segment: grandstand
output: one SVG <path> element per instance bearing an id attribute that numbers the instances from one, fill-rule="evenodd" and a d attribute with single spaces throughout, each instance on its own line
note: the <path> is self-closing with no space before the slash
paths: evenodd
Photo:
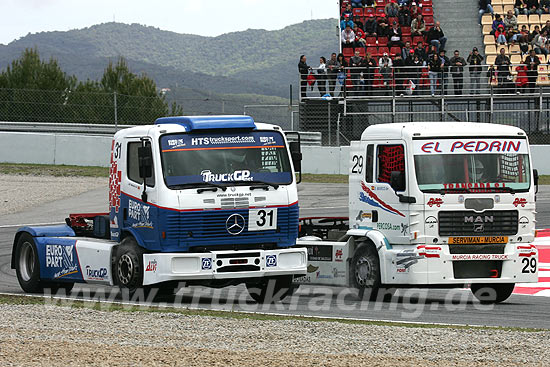
<path id="1" fill-rule="evenodd" d="M 527 45 L 508 37 L 505 45 L 498 45 L 492 28 L 496 15 L 514 9 L 513 0 L 492 0 L 494 12 L 483 15 L 480 26 L 478 0 L 459 1 L 453 0 L 417 0 L 416 7 L 412 0 L 340 0 L 339 15 L 342 31 L 345 25 L 355 22 L 360 25 L 354 42 L 349 42 L 349 34 L 341 33 L 341 53 L 344 61 L 334 65 L 328 62 L 325 74 L 313 67 L 308 78 L 302 73 L 302 92 L 300 98 L 300 123 L 302 129 L 322 131 L 324 143 L 337 144 L 356 138 L 367 125 L 375 123 L 424 120 L 442 120 L 492 122 L 516 125 L 545 139 L 550 127 L 550 79 L 548 73 L 549 58 L 538 49 L 540 63 L 530 70 L 523 66 L 528 51 L 534 48 L 531 39 Z M 530 31 L 543 28 L 550 14 L 519 14 L 517 20 L 520 27 L 525 24 Z M 425 26 L 422 33 L 415 34 L 413 21 L 415 13 L 423 15 Z M 484 58 L 476 63 L 468 57 L 475 47 Z M 447 53 L 439 58 L 432 54 L 439 54 L 437 48 L 442 48 L 445 41 Z M 440 33 L 431 31 L 438 21 L 446 39 Z M 377 34 L 372 34 L 372 20 L 376 21 Z M 497 59 L 498 54 L 503 47 L 505 54 Z M 461 55 L 453 55 L 456 48 Z M 422 47 L 416 45 L 422 40 Z"/>

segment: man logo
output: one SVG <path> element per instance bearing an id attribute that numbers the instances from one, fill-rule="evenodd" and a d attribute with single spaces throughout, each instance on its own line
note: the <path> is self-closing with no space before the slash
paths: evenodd
<path id="1" fill-rule="evenodd" d="M 229 234 L 233 235 L 237 235 L 243 232 L 245 225 L 245 220 L 243 216 L 239 214 L 231 214 L 233 215 L 229 216 L 226 222 L 226 228 Z"/>

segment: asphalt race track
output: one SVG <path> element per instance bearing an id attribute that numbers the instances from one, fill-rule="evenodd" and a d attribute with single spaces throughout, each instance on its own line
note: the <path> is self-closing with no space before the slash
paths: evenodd
<path id="1" fill-rule="evenodd" d="M 239 310 L 250 312 L 259 312 L 318 316 L 336 318 L 358 318 L 362 319 L 473 325 L 482 325 L 550 329 L 550 299 L 546 297 L 521 295 L 514 295 L 504 303 L 497 305 L 485 306 L 474 300 L 469 290 L 421 290 L 415 289 L 399 290 L 390 302 L 359 302 L 351 290 L 341 288 L 309 286 L 302 285 L 292 298 L 288 298 L 281 304 L 267 306 L 253 304 L 247 296 L 244 286 L 225 288 L 219 291 L 198 287 L 182 288 L 175 296 L 157 300 L 156 303 L 179 307 Z M 97 189 L 72 198 L 42 205 L 31 210 L 0 217 L 0 293 L 24 294 L 17 283 L 14 270 L 10 269 L 10 259 L 14 235 L 18 227 L 27 224 L 61 223 L 69 213 L 107 211 L 107 189 Z M 314 184 L 307 183 L 299 185 L 300 216 L 347 216 L 347 184 Z M 550 186 L 541 186 L 537 199 L 537 228 L 550 228 Z M 116 295 L 116 289 L 84 285 L 73 290 L 97 296 L 106 292 L 105 298 L 109 298 L 109 291 Z"/>

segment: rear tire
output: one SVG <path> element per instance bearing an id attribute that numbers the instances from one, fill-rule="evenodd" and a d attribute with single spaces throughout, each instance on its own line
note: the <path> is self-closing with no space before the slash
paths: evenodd
<path id="1" fill-rule="evenodd" d="M 255 302 L 264 304 L 265 303 L 272 303 L 280 301 L 289 295 L 291 295 L 297 288 L 292 283 L 293 275 L 287 276 L 278 276 L 265 278 L 256 283 L 245 283 L 250 296 Z"/>
<path id="2" fill-rule="evenodd" d="M 137 243 L 133 237 L 126 237 L 121 243 L 117 250 L 117 254 L 115 258 L 114 269 L 114 276 L 115 284 L 119 286 L 121 289 L 128 289 L 130 296 L 134 295 L 138 289 L 143 288 L 143 257 L 144 251 Z"/>
<path id="3" fill-rule="evenodd" d="M 514 283 L 506 283 L 484 284 L 472 284 L 470 288 L 474 296 L 483 304 L 493 304 L 500 303 L 506 300 L 510 297 L 513 292 L 515 285 Z"/>
<path id="4" fill-rule="evenodd" d="M 44 285 L 41 281 L 40 276 L 40 267 L 38 253 L 33 237 L 27 233 L 23 233 L 18 239 L 15 252 L 15 262 L 17 279 L 22 289 L 28 293 L 42 293 L 44 289 Z"/>

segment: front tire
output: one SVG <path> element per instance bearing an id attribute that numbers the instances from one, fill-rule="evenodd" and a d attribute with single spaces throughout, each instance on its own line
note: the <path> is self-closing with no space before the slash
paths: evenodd
<path id="1" fill-rule="evenodd" d="M 138 289 L 143 288 L 143 257 L 144 251 L 137 243 L 133 237 L 125 237 L 117 250 L 117 254 L 115 258 L 114 268 L 115 284 L 119 286 L 122 289 L 128 289 L 131 297 Z"/>
<path id="2" fill-rule="evenodd" d="M 359 291 L 358 296 L 361 301 L 366 297 L 370 301 L 375 301 L 381 298 L 384 300 L 393 296 L 395 289 L 387 289 L 382 287 L 379 258 L 374 246 L 364 243 L 359 245 L 355 252 L 351 262 L 350 271 L 351 269 L 351 283 Z"/>
<path id="3" fill-rule="evenodd" d="M 38 253 L 33 237 L 27 233 L 22 233 L 17 242 L 15 256 L 16 273 L 19 284 L 24 291 L 28 293 L 42 293 L 44 289 L 44 285 L 41 281 L 40 276 L 40 267 Z"/>
<path id="4" fill-rule="evenodd" d="M 515 285 L 514 283 L 497 283 L 493 284 L 472 284 L 470 288 L 474 296 L 483 304 L 493 304 L 500 303 L 506 300 L 510 297 L 513 292 Z"/>

